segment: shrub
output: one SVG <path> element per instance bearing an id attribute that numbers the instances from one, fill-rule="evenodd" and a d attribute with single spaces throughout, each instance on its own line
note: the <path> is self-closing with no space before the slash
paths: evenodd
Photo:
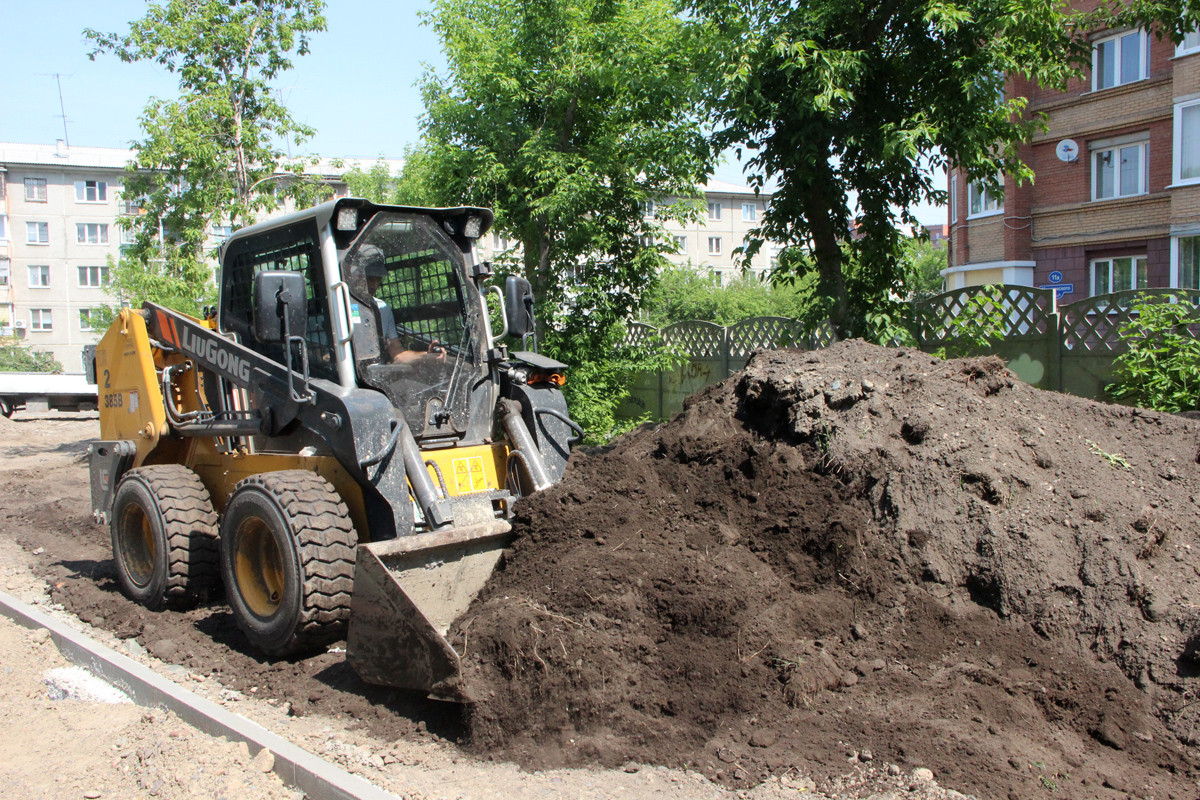
<path id="1" fill-rule="evenodd" d="M 1129 349 L 1114 361 L 1114 381 L 1105 388 L 1114 399 L 1165 412 L 1177 412 L 1200 409 L 1200 340 L 1188 331 L 1189 325 L 1200 325 L 1200 312 L 1191 302 L 1171 302 L 1175 297 L 1166 298 L 1148 299 L 1133 304 L 1134 316 L 1120 328 L 1121 335 Z"/>

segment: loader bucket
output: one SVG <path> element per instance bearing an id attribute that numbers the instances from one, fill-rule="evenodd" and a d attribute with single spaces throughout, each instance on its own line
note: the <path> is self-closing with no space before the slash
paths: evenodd
<path id="1" fill-rule="evenodd" d="M 506 521 L 499 520 L 358 545 L 347 644 L 347 660 L 360 678 L 369 683 L 427 692 L 432 697 L 459 702 L 470 701 L 459 680 L 460 658 L 445 637 L 453 621 L 462 614 L 489 578 L 511 536 L 511 526 Z"/>

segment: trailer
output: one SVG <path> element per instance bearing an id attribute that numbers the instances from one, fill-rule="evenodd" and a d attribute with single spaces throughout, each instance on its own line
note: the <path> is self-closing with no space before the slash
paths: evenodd
<path id="1" fill-rule="evenodd" d="M 0 415 L 11 418 L 16 411 L 42 412 L 51 411 L 93 411 L 97 409 L 97 388 L 94 381 L 90 382 L 85 374 L 59 374 L 28 372 L 0 372 Z"/>

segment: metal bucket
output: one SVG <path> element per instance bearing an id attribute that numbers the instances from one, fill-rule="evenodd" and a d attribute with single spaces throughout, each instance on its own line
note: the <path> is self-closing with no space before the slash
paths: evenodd
<path id="1" fill-rule="evenodd" d="M 462 614 L 486 583 L 512 536 L 510 524 L 504 519 L 359 545 L 347 641 L 347 661 L 362 679 L 370 683 L 427 692 L 431 697 L 459 702 L 470 702 L 459 680 L 460 658 L 445 637 L 452 623 Z"/>

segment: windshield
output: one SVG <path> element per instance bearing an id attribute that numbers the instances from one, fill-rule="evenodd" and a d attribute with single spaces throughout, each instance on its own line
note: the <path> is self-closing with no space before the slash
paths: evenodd
<path id="1" fill-rule="evenodd" d="M 402 413 L 416 437 L 459 435 L 467 431 L 470 391 L 482 372 L 479 337 L 479 303 L 475 287 L 466 279 L 463 253 L 429 216 L 385 211 L 376 215 L 346 253 L 344 274 L 356 304 L 352 307 L 358 370 L 361 380 L 385 392 Z M 362 346 L 364 334 L 373 339 L 372 346 Z"/>

